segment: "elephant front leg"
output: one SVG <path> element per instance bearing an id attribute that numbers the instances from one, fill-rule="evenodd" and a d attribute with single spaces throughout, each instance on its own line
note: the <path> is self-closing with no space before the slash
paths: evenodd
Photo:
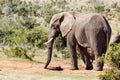
<path id="1" fill-rule="evenodd" d="M 68 41 L 67 42 L 67 46 L 69 51 L 71 55 L 72 63 L 72 70 L 78 70 L 78 63 L 77 59 L 76 46 L 75 44 Z"/>

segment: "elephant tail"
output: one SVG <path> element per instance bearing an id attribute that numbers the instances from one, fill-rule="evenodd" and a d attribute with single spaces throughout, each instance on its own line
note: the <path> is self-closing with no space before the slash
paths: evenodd
<path id="1" fill-rule="evenodd" d="M 107 20 L 103 15 L 103 18 L 105 22 L 104 31 L 106 35 L 107 40 L 106 38 L 107 45 L 107 49 L 108 48 L 111 36 L 112 31 L 108 21 Z"/>

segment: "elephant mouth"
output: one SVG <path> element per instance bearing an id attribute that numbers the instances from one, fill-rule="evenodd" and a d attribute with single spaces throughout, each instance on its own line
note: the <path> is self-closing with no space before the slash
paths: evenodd
<path id="1" fill-rule="evenodd" d="M 44 45 L 48 45 L 53 39 L 54 38 L 50 38 L 47 42 L 44 43 Z"/>

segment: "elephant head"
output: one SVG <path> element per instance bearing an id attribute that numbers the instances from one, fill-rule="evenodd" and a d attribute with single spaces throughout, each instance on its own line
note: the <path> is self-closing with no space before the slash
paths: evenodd
<path id="1" fill-rule="evenodd" d="M 73 25 L 75 21 L 74 17 L 72 16 L 73 15 L 68 12 L 63 12 L 61 13 L 55 14 L 52 18 L 50 22 L 49 29 L 50 27 L 49 32 L 48 40 L 45 44 L 49 45 L 48 46 L 48 56 L 47 61 L 44 68 L 48 68 L 47 67 L 49 64 L 51 60 L 52 54 L 53 44 L 56 37 L 59 36 L 60 33 L 62 36 L 63 37 L 67 35 L 72 28 Z"/>

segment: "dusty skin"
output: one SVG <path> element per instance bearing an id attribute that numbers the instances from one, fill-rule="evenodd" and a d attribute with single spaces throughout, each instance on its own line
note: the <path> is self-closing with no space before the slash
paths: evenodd
<path id="1" fill-rule="evenodd" d="M 54 73 L 69 74 L 73 75 L 88 76 L 97 76 L 99 74 L 103 72 L 103 71 L 88 70 L 83 69 L 85 68 L 85 67 L 83 63 L 81 64 L 79 64 L 79 70 L 73 70 L 75 71 L 70 70 L 71 66 L 70 68 L 71 64 L 66 61 L 61 61 L 63 62 L 59 61 L 52 61 L 48 68 L 56 67 L 59 68 L 63 68 L 63 70 L 58 70 L 60 71 L 56 70 L 52 70 L 44 69 L 44 66 L 45 62 L 35 63 L 37 62 L 23 61 L 19 61 L 5 60 L 1 60 L 0 63 L 0 71 L 3 72 L 16 72 L 31 73 L 36 73 L 40 74 L 49 73 Z M 108 67 L 105 63 L 105 65 L 104 69 L 106 69 Z M 57 62 L 57 66 L 56 64 Z"/>

